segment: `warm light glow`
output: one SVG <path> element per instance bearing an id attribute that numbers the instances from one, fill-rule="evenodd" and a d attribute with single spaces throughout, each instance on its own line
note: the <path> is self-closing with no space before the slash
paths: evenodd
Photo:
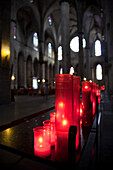
<path id="1" fill-rule="evenodd" d="M 59 113 L 57 113 L 56 115 L 58 118 L 59 114 Z"/>
<path id="2" fill-rule="evenodd" d="M 67 125 L 67 120 L 63 120 L 62 123 L 63 125 Z"/>
<path id="3" fill-rule="evenodd" d="M 82 118 L 82 116 L 83 111 L 81 107 L 80 109 L 80 115 Z"/>
<path id="4" fill-rule="evenodd" d="M 10 51 L 6 49 L 5 50 L 5 46 L 4 49 L 2 49 L 1 53 L 3 58 L 8 57 L 9 57 L 10 53 Z"/>
<path id="5" fill-rule="evenodd" d="M 92 83 L 92 80 L 89 80 L 90 83 Z"/>
<path id="6" fill-rule="evenodd" d="M 39 142 L 42 143 L 43 142 L 43 138 L 41 137 L 39 137 Z"/>
<path id="7" fill-rule="evenodd" d="M 63 102 L 60 102 L 59 105 L 61 107 L 65 106 L 64 105 Z"/>
<path id="8" fill-rule="evenodd" d="M 11 80 L 15 80 L 15 76 L 13 74 L 11 77 Z"/>
<path id="9" fill-rule="evenodd" d="M 88 86 L 86 84 L 85 89 L 88 89 Z"/>
<path id="10" fill-rule="evenodd" d="M 38 79 L 38 82 L 40 82 L 40 79 Z"/>
<path id="11" fill-rule="evenodd" d="M 45 81 L 45 79 L 42 79 L 43 84 Z"/>
<path id="12" fill-rule="evenodd" d="M 85 82 L 87 80 L 85 76 L 83 79 Z"/>

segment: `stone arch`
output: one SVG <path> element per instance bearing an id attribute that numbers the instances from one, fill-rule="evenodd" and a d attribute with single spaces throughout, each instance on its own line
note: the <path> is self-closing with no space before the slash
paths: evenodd
<path id="1" fill-rule="evenodd" d="M 18 72 L 17 70 L 18 77 L 17 75 L 18 79 L 18 88 L 20 88 L 24 87 L 24 57 L 22 52 L 21 51 L 18 55 Z"/>
<path id="2" fill-rule="evenodd" d="M 31 56 L 29 56 L 27 57 L 26 70 L 26 75 L 27 85 L 28 89 L 30 87 L 32 87 L 32 60 Z"/>

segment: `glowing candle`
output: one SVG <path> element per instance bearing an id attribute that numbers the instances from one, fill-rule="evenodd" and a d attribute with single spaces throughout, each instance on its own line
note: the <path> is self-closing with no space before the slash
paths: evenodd
<path id="1" fill-rule="evenodd" d="M 68 159 L 68 132 L 64 132 L 63 130 L 63 132 L 59 131 L 55 132 L 57 133 L 57 140 L 56 144 L 55 149 L 56 160 L 60 162 L 66 162 Z"/>
<path id="2" fill-rule="evenodd" d="M 80 116 L 81 118 L 83 114 L 83 110 L 84 108 L 82 100 L 80 102 Z"/>
<path id="3" fill-rule="evenodd" d="M 40 126 L 38 127 L 37 127 L 33 129 L 34 135 L 34 153 L 36 156 L 43 157 L 43 158 L 46 157 L 50 156 L 51 152 L 51 149 L 50 144 L 48 140 L 47 131 L 45 127 L 44 126 Z"/>
<path id="4" fill-rule="evenodd" d="M 96 85 L 96 96 L 98 96 L 98 103 L 100 103 L 101 99 L 99 88 L 99 85 Z"/>
<path id="5" fill-rule="evenodd" d="M 82 84 L 82 100 L 84 107 L 84 111 L 82 117 L 82 125 L 85 126 L 91 126 L 92 122 L 91 106 L 91 100 L 90 95 L 91 97 L 91 91 L 90 82 L 86 81 L 83 81 Z"/>
<path id="6" fill-rule="evenodd" d="M 95 83 L 91 82 L 90 81 L 91 89 L 91 95 L 92 109 L 92 119 L 94 120 L 96 108 L 96 98 L 95 87 Z"/>
<path id="7" fill-rule="evenodd" d="M 76 149 L 80 148 L 79 147 L 79 143 L 80 131 L 80 77 L 74 76 L 73 77 L 73 124 L 78 127 L 77 128 L 76 143 Z"/>
<path id="8" fill-rule="evenodd" d="M 64 131 L 68 131 L 70 126 L 72 123 L 72 96 L 73 84 L 72 82 L 73 76 L 68 74 L 59 74 L 57 75 L 56 76 L 56 82 L 55 99 L 55 111 L 56 117 L 55 116 L 56 122 L 55 122 L 56 124 L 56 132 L 57 130 Z"/>
<path id="9" fill-rule="evenodd" d="M 54 112 L 50 114 L 50 122 L 51 130 L 50 137 L 51 145 L 54 146 L 56 141 L 56 135 L 55 122 L 55 112 Z"/>

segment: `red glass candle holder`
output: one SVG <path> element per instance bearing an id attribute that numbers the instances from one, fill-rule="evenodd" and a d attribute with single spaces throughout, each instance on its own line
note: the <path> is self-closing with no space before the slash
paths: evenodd
<path id="1" fill-rule="evenodd" d="M 57 75 L 56 76 L 56 80 L 55 97 L 55 115 L 56 113 L 55 119 L 56 127 L 56 131 L 60 130 L 61 131 L 69 131 L 69 128 L 72 123 L 72 96 L 73 84 L 72 82 L 73 76 L 69 74 L 59 74 Z"/>
<path id="2" fill-rule="evenodd" d="M 96 85 L 96 95 L 98 98 L 98 103 L 100 103 L 101 99 L 99 88 L 99 85 Z"/>
<path id="3" fill-rule="evenodd" d="M 76 149 L 80 148 L 79 147 L 79 143 L 80 131 L 80 77 L 74 76 L 73 77 L 73 124 L 78 127 L 77 128 L 76 143 Z"/>
<path id="4" fill-rule="evenodd" d="M 50 114 L 50 121 L 51 123 L 55 123 L 55 112 L 51 113 Z"/>
<path id="5" fill-rule="evenodd" d="M 91 97 L 90 99 L 91 93 L 91 89 L 90 82 L 86 81 L 83 81 L 82 84 L 82 100 L 84 107 L 84 111 L 82 117 L 82 125 L 85 126 L 91 126 L 92 122 L 91 106 Z"/>
<path id="6" fill-rule="evenodd" d="M 50 144 L 48 140 L 48 136 L 46 128 L 44 126 L 40 126 L 38 127 L 37 127 L 33 129 L 34 135 L 34 154 L 37 156 L 44 158 L 50 156 L 51 152 L 51 148 Z"/>
<path id="7" fill-rule="evenodd" d="M 92 110 L 92 119 L 94 120 L 96 108 L 96 98 L 95 87 L 95 83 L 91 82 L 90 81 L 91 89 L 91 96 Z"/>
<path id="8" fill-rule="evenodd" d="M 56 132 L 57 136 L 57 141 L 55 146 L 55 150 L 56 160 L 59 162 L 67 162 L 68 160 L 68 132 L 62 131 L 64 132 L 60 131 L 58 131 Z"/>
<path id="9" fill-rule="evenodd" d="M 82 100 L 80 102 L 80 118 L 82 118 L 84 107 Z"/>
<path id="10" fill-rule="evenodd" d="M 55 145 L 56 139 L 56 135 L 55 122 L 55 112 L 54 112 L 50 114 L 50 120 L 51 132 L 50 136 L 51 144 L 53 147 Z"/>

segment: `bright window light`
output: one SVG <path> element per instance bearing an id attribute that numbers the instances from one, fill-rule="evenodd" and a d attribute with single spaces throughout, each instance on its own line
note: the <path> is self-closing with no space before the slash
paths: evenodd
<path id="1" fill-rule="evenodd" d="M 79 52 L 79 37 L 77 36 L 73 38 L 70 43 L 70 47 L 73 52 Z"/>
<path id="2" fill-rule="evenodd" d="M 33 89 L 38 89 L 38 83 L 37 78 L 33 78 Z"/>
<path id="3" fill-rule="evenodd" d="M 85 38 L 82 39 L 83 43 L 83 48 L 87 47 L 86 46 L 86 42 Z"/>
<path id="4" fill-rule="evenodd" d="M 48 16 L 48 19 L 49 25 L 52 25 L 52 20 L 51 16 Z"/>
<path id="5" fill-rule="evenodd" d="M 99 63 L 96 67 L 96 79 L 98 80 L 102 80 L 102 67 Z"/>
<path id="6" fill-rule="evenodd" d="M 38 51 L 38 36 L 36 32 L 33 34 L 33 45 L 35 50 Z"/>
<path id="7" fill-rule="evenodd" d="M 73 52 L 79 52 L 79 37 L 77 36 L 73 38 L 70 43 L 70 47 Z M 82 39 L 83 43 L 83 48 L 87 47 L 86 46 L 86 42 L 85 38 Z"/>
<path id="8" fill-rule="evenodd" d="M 96 40 L 95 43 L 95 56 L 101 56 L 101 42 L 98 40 Z"/>
<path id="9" fill-rule="evenodd" d="M 48 43 L 48 56 L 51 57 L 52 57 L 52 47 L 51 43 Z"/>
<path id="10" fill-rule="evenodd" d="M 62 46 L 59 46 L 58 49 L 58 59 L 59 61 L 62 60 Z"/>

